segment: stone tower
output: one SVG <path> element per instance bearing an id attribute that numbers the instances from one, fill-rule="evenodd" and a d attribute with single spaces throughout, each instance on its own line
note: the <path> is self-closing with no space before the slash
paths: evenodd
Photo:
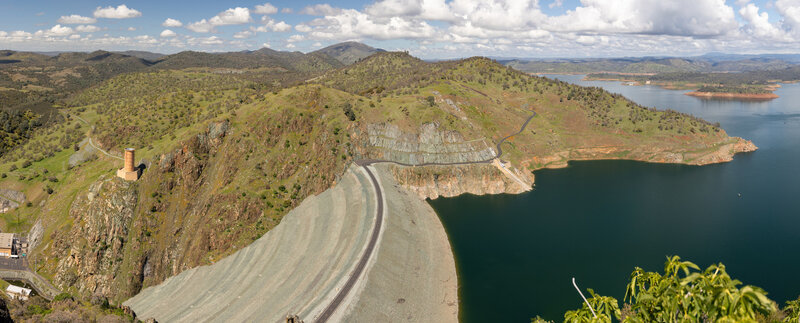
<path id="1" fill-rule="evenodd" d="M 134 167 L 135 152 L 135 148 L 126 148 L 124 152 L 124 163 L 123 167 L 117 171 L 117 176 L 126 180 L 130 181 L 134 181 L 138 179 L 140 174 L 138 169 Z"/>

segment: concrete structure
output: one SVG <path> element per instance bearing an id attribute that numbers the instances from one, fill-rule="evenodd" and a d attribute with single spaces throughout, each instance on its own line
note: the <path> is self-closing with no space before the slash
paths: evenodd
<path id="1" fill-rule="evenodd" d="M 280 224 L 250 245 L 210 266 L 194 268 L 168 279 L 159 285 L 146 288 L 134 297 L 124 302 L 142 319 L 152 317 L 161 322 L 185 322 L 208 321 L 233 322 L 284 322 L 288 320 L 314 322 L 335 297 L 363 255 L 371 236 L 376 219 L 377 202 L 374 188 L 364 169 L 353 166 L 335 186 L 317 196 L 310 196 L 282 219 Z M 455 265 L 446 234 L 434 211 L 419 198 L 401 188 L 380 167 L 374 168 L 384 195 L 384 218 L 379 240 L 359 280 L 327 322 L 379 322 L 400 321 L 423 322 L 457 322 L 458 307 Z"/>
<path id="2" fill-rule="evenodd" d="M 7 258 L 14 254 L 14 233 L 0 233 L 0 256 Z"/>
<path id="3" fill-rule="evenodd" d="M 126 148 L 124 154 L 124 166 L 117 171 L 117 176 L 124 179 L 129 181 L 133 181 L 138 180 L 140 174 L 140 170 L 134 166 L 135 152 L 135 148 Z"/>
<path id="4" fill-rule="evenodd" d="M 27 300 L 33 290 L 25 288 L 19 286 L 11 285 L 9 285 L 6 290 L 6 293 L 9 297 L 13 299 L 17 299 L 23 301 Z"/>

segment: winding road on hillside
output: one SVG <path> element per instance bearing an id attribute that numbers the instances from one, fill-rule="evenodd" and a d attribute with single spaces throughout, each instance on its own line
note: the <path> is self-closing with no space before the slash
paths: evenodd
<path id="1" fill-rule="evenodd" d="M 366 159 L 355 161 L 357 165 L 363 167 L 369 176 L 374 188 L 377 200 L 377 209 L 376 220 L 367 247 L 350 276 L 331 302 L 317 317 L 315 322 L 320 323 L 324 323 L 328 321 L 341 304 L 358 281 L 368 262 L 375 248 L 383 222 L 384 211 L 383 198 L 383 193 L 375 176 L 369 168 L 370 165 L 378 163 L 391 163 L 404 166 L 422 166 L 445 165 L 488 164 L 501 157 L 503 152 L 501 145 L 509 138 L 522 133 L 533 118 L 537 115 L 535 111 L 526 120 L 517 132 L 502 138 L 497 144 L 497 153 L 495 157 L 490 159 L 477 161 L 445 163 L 433 163 L 409 164 L 387 160 L 371 159 Z"/>

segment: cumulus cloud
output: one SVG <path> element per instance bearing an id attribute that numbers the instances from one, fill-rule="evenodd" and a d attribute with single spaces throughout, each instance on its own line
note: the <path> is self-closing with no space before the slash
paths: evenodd
<path id="1" fill-rule="evenodd" d="M 256 5 L 255 8 L 254 13 L 267 15 L 274 14 L 278 12 L 278 10 L 276 7 L 269 3 L 265 3 L 261 5 Z"/>
<path id="2" fill-rule="evenodd" d="M 315 38 L 339 40 L 365 38 L 382 40 L 389 39 L 418 39 L 434 37 L 436 29 L 426 22 L 397 16 L 388 18 L 374 17 L 352 9 L 342 10 L 339 14 L 313 20 L 308 24 L 311 28 L 310 35 Z"/>
<path id="3" fill-rule="evenodd" d="M 93 14 L 95 18 L 100 18 L 121 19 L 138 17 L 142 15 L 140 11 L 130 8 L 123 4 L 116 7 L 111 6 L 103 8 L 97 7 Z"/>
<path id="4" fill-rule="evenodd" d="M 66 26 L 62 26 L 58 24 L 47 30 L 40 30 L 33 34 L 36 36 L 44 36 L 48 37 L 59 36 L 67 36 L 73 34 L 74 32 L 73 28 Z"/>
<path id="5" fill-rule="evenodd" d="M 180 21 L 176 19 L 171 18 L 167 18 L 162 24 L 162 26 L 167 27 L 182 27 L 183 25 L 184 24 Z"/>
<path id="6" fill-rule="evenodd" d="M 670 1 L 654 0 L 582 0 L 582 5 L 573 10 L 568 10 L 567 14 L 549 19 L 548 28 L 552 30 L 651 34 L 706 37 L 724 35 L 739 28 L 732 7 L 726 5 L 724 0 L 674 0 Z"/>
<path id="7" fill-rule="evenodd" d="M 342 12 L 343 9 L 335 8 L 328 4 L 318 4 L 316 5 L 308 6 L 302 9 L 299 13 L 301 14 L 319 16 L 325 16 L 336 15 Z"/>
<path id="8" fill-rule="evenodd" d="M 234 34 L 233 37 L 237 39 L 241 39 L 250 38 L 254 36 L 255 34 L 253 31 L 249 30 L 243 30 L 245 31 L 241 31 Z"/>
<path id="9" fill-rule="evenodd" d="M 783 18 L 787 29 L 795 33 L 800 33 L 800 0 L 777 0 L 774 4 L 775 8 Z"/>
<path id="10" fill-rule="evenodd" d="M 415 16 L 422 19 L 450 21 L 455 18 L 451 11 L 451 7 L 443 0 L 382 0 L 366 7 L 365 12 L 373 16 L 380 17 L 386 17 L 401 16 L 406 17 Z M 455 0 L 450 5 L 457 6 L 466 1 L 459 0 Z"/>
<path id="11" fill-rule="evenodd" d="M 283 21 L 277 21 L 266 16 L 265 16 L 261 19 L 262 25 L 263 23 L 266 28 L 267 29 L 276 32 L 284 32 L 292 30 L 292 26 Z"/>
<path id="12" fill-rule="evenodd" d="M 92 25 L 80 25 L 75 28 L 75 31 L 79 32 L 90 33 L 100 31 L 100 28 L 96 26 Z"/>
<path id="13" fill-rule="evenodd" d="M 127 30 L 130 31 L 134 31 L 137 29 L 134 27 L 128 27 Z"/>
<path id="14" fill-rule="evenodd" d="M 206 33 L 210 32 L 214 30 L 214 26 L 205 19 L 201 20 L 190 24 L 185 27 L 192 31 L 199 33 Z"/>
<path id="15" fill-rule="evenodd" d="M 235 8 L 231 8 L 216 15 L 207 20 L 205 19 L 189 24 L 187 28 L 195 32 L 202 33 L 206 33 L 214 31 L 216 26 L 230 25 L 243 24 L 252 22 L 252 17 L 250 16 L 250 12 L 248 8 L 237 7 Z"/>
<path id="16" fill-rule="evenodd" d="M 160 33 L 160 37 L 168 38 L 169 37 L 175 37 L 177 34 L 173 31 L 169 29 L 165 29 Z"/>
<path id="17" fill-rule="evenodd" d="M 63 24 L 91 24 L 96 23 L 97 19 L 90 17 L 86 17 L 74 14 L 73 15 L 65 16 L 61 16 L 58 20 L 57 22 Z"/>
<path id="18" fill-rule="evenodd" d="M 251 22 L 252 20 L 250 13 L 248 8 L 236 7 L 222 12 L 208 20 L 213 26 L 227 25 L 242 24 Z"/>

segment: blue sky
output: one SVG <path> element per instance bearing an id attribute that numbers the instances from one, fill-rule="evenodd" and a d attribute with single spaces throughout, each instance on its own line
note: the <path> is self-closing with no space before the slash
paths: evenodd
<path id="1" fill-rule="evenodd" d="M 797 53 L 800 36 L 800 0 L 541 0 L 435 0 L 301 1 L 171 1 L 7 1 L 0 1 L 0 48 L 39 51 L 143 50 L 170 53 L 186 50 L 217 51 L 234 51 L 269 47 L 277 50 L 310 51 L 342 41 L 354 40 L 389 50 L 405 50 L 424 58 L 449 58 L 478 55 L 516 57 L 580 57 L 668 55 L 694 55 L 714 51 L 737 53 Z"/>

